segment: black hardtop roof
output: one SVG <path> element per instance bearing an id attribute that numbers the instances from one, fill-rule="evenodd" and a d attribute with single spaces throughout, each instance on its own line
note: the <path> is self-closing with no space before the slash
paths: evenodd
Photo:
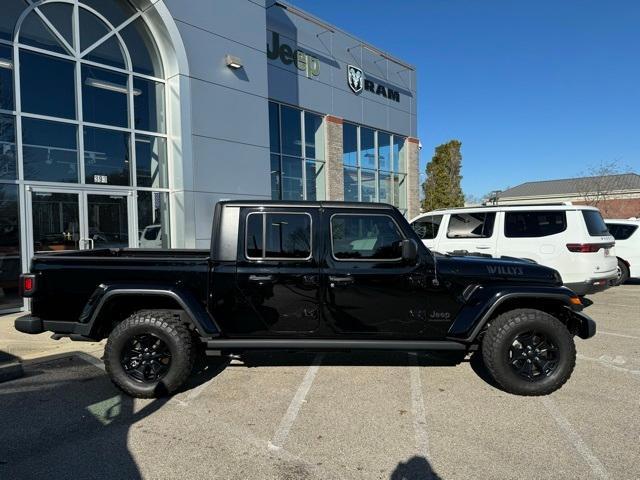
<path id="1" fill-rule="evenodd" d="M 268 200 L 226 200 L 218 202 L 222 206 L 249 207 L 261 207 L 259 206 L 270 207 L 297 208 L 327 208 L 366 209 L 392 210 L 396 208 L 390 204 L 382 203 L 360 202 L 319 201 L 290 201 Z"/>

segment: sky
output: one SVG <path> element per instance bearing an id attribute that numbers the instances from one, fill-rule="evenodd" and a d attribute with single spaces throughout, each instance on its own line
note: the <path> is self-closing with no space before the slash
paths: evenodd
<path id="1" fill-rule="evenodd" d="M 462 141 L 462 186 L 465 194 L 480 197 L 493 190 L 503 190 L 527 181 L 566 178 L 585 175 L 603 163 L 614 162 L 626 170 L 640 171 L 640 0 L 289 0 L 295 5 L 401 59 L 416 66 L 418 78 L 418 132 L 422 145 L 421 172 L 432 156 L 435 146 L 453 139 Z"/>

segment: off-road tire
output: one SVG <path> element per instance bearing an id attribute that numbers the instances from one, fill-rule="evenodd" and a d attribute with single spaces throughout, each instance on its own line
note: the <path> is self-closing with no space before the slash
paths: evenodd
<path id="1" fill-rule="evenodd" d="M 154 398 L 167 395 L 175 391 L 184 383 L 191 373 L 196 355 L 196 350 L 191 333 L 175 314 L 171 312 L 146 310 L 137 312 L 118 324 L 110 334 L 105 349 L 104 363 L 106 371 L 113 383 L 120 389 L 131 396 L 139 398 Z M 122 352 L 129 340 L 137 334 L 152 334 L 161 339 L 167 346 L 171 354 L 171 361 L 167 372 L 158 380 L 154 382 L 140 382 L 128 375 L 121 363 Z"/>
<path id="2" fill-rule="evenodd" d="M 498 385 L 505 391 L 513 394 L 529 396 L 539 396 L 549 394 L 559 389 L 570 377 L 575 366 L 576 352 L 573 337 L 566 327 L 560 320 L 545 312 L 533 309 L 518 309 L 501 314 L 496 318 L 491 320 L 482 342 L 482 358 L 489 373 Z M 547 376 L 543 376 L 535 380 L 530 380 L 520 377 L 511 366 L 509 360 L 509 351 L 517 336 L 532 331 L 543 333 L 558 347 L 558 359 L 554 370 Z"/>
<path id="3" fill-rule="evenodd" d="M 619 259 L 618 260 L 618 267 L 619 274 L 618 278 L 614 281 L 614 285 L 617 286 L 621 285 L 627 282 L 630 277 L 630 273 L 629 268 L 626 263 Z"/>

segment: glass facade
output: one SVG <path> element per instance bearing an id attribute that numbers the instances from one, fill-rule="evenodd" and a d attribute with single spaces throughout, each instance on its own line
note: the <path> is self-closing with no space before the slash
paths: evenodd
<path id="1" fill-rule="evenodd" d="M 18 278 L 22 268 L 21 261 L 20 216 L 18 198 L 18 185 L 0 184 L 0 309 L 16 308 L 22 306 L 22 300 L 18 295 Z"/>
<path id="2" fill-rule="evenodd" d="M 326 196 L 325 177 L 325 134 L 323 117 L 317 114 L 270 101 L 269 109 L 270 146 L 271 152 L 271 180 L 272 198 L 278 200 L 324 200 Z"/>
<path id="3" fill-rule="evenodd" d="M 379 202 L 392 204 L 405 213 L 407 208 L 406 175 L 406 163 L 405 137 L 349 123 L 344 123 L 343 128 L 344 201 Z"/>
<path id="4" fill-rule="evenodd" d="M 74 0 L 44 3 L 19 0 L 3 0 L 0 18 L 0 267 L 0 310 L 23 303 L 14 296 L 18 274 L 25 264 L 21 257 L 41 249 L 98 248 L 102 246 L 142 246 L 146 248 L 167 248 L 170 244 L 168 152 L 166 116 L 166 84 L 159 50 L 140 10 L 126 0 Z M 24 218 L 30 238 L 20 239 L 19 200 L 23 194 L 30 217 Z"/>

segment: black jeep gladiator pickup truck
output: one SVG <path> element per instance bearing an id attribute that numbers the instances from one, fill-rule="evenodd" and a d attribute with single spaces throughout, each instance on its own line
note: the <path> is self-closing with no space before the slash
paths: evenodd
<path id="1" fill-rule="evenodd" d="M 478 355 L 497 384 L 510 393 L 541 396 L 559 388 L 569 379 L 575 364 L 574 335 L 587 339 L 595 334 L 595 322 L 583 313 L 580 298 L 564 286 L 557 271 L 530 262 L 434 255 L 426 248 L 397 208 L 381 204 L 310 202 L 229 201 L 216 204 L 210 251 L 113 249 L 38 254 L 33 258 L 31 273 L 21 276 L 22 295 L 30 299 L 31 314 L 15 320 L 16 329 L 26 333 L 54 332 L 54 338 L 69 337 L 75 340 L 99 340 L 107 337 L 104 362 L 112 381 L 125 392 L 136 397 L 153 397 L 177 390 L 190 375 L 197 353 L 241 353 L 247 350 L 391 350 L 420 351 L 439 350 Z"/>

